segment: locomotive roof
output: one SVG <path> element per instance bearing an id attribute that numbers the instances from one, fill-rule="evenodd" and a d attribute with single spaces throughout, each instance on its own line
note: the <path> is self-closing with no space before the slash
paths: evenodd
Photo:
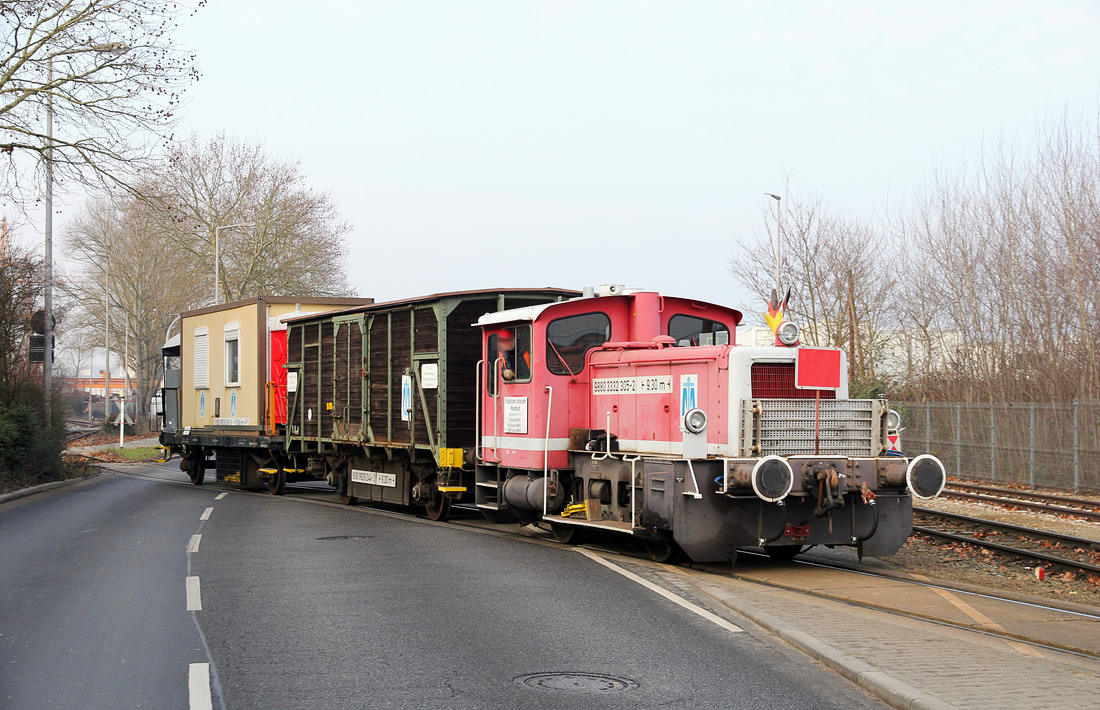
<path id="1" fill-rule="evenodd" d="M 548 307 L 560 305 L 556 303 L 546 303 L 483 314 L 474 325 L 483 327 L 518 321 L 535 321 Z M 666 298 L 674 298 L 684 301 L 689 301 L 728 311 L 735 314 L 739 323 L 743 315 L 738 310 L 717 304 L 672 296 Z M 595 300 L 621 298 L 628 298 L 641 291 L 635 290 L 629 290 L 622 294 L 585 296 L 584 300 Z"/>
<path id="2" fill-rule="evenodd" d="M 550 287 L 538 288 L 503 288 L 470 290 L 464 291 L 445 292 L 403 299 L 354 306 L 342 309 L 324 312 L 325 316 L 366 312 L 389 309 L 393 307 L 454 298 L 503 295 L 519 295 L 562 296 L 568 298 L 580 296 L 581 292 L 576 290 Z M 289 314 L 280 319 L 284 322 L 291 322 L 315 317 L 320 314 Z"/>

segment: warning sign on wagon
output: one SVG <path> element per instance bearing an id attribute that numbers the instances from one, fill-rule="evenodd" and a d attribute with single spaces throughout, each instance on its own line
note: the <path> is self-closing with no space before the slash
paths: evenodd
<path id="1" fill-rule="evenodd" d="M 528 397 L 504 397 L 504 432 L 511 434 L 528 434 Z"/>

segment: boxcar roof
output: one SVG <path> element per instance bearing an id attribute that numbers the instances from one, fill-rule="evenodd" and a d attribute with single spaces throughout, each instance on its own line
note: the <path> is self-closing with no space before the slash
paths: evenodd
<path id="1" fill-rule="evenodd" d="M 574 297 L 582 295 L 580 291 L 550 287 L 538 288 L 503 288 L 460 291 L 438 293 L 410 298 L 353 306 L 320 314 L 288 314 L 282 317 L 282 322 L 293 322 L 321 316 L 329 317 L 337 315 L 384 310 L 403 306 L 454 298 L 475 298 L 480 296 L 513 295 L 529 294 L 534 295 Z"/>

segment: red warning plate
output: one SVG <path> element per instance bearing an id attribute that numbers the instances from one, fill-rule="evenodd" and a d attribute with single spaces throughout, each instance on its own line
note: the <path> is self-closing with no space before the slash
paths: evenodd
<path id="1" fill-rule="evenodd" d="M 841 351 L 837 349 L 802 347 L 796 350 L 795 387 L 799 389 L 839 389 L 841 385 Z"/>

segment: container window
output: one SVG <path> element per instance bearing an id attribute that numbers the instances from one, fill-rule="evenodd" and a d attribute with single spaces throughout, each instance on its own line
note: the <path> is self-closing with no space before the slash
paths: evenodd
<path id="1" fill-rule="evenodd" d="M 225 374 L 225 386 L 240 386 L 239 327 L 236 322 L 225 326 L 224 330 Z"/>
<path id="2" fill-rule="evenodd" d="M 209 352 L 208 335 L 206 328 L 196 329 L 194 336 L 194 389 L 209 389 Z"/>

